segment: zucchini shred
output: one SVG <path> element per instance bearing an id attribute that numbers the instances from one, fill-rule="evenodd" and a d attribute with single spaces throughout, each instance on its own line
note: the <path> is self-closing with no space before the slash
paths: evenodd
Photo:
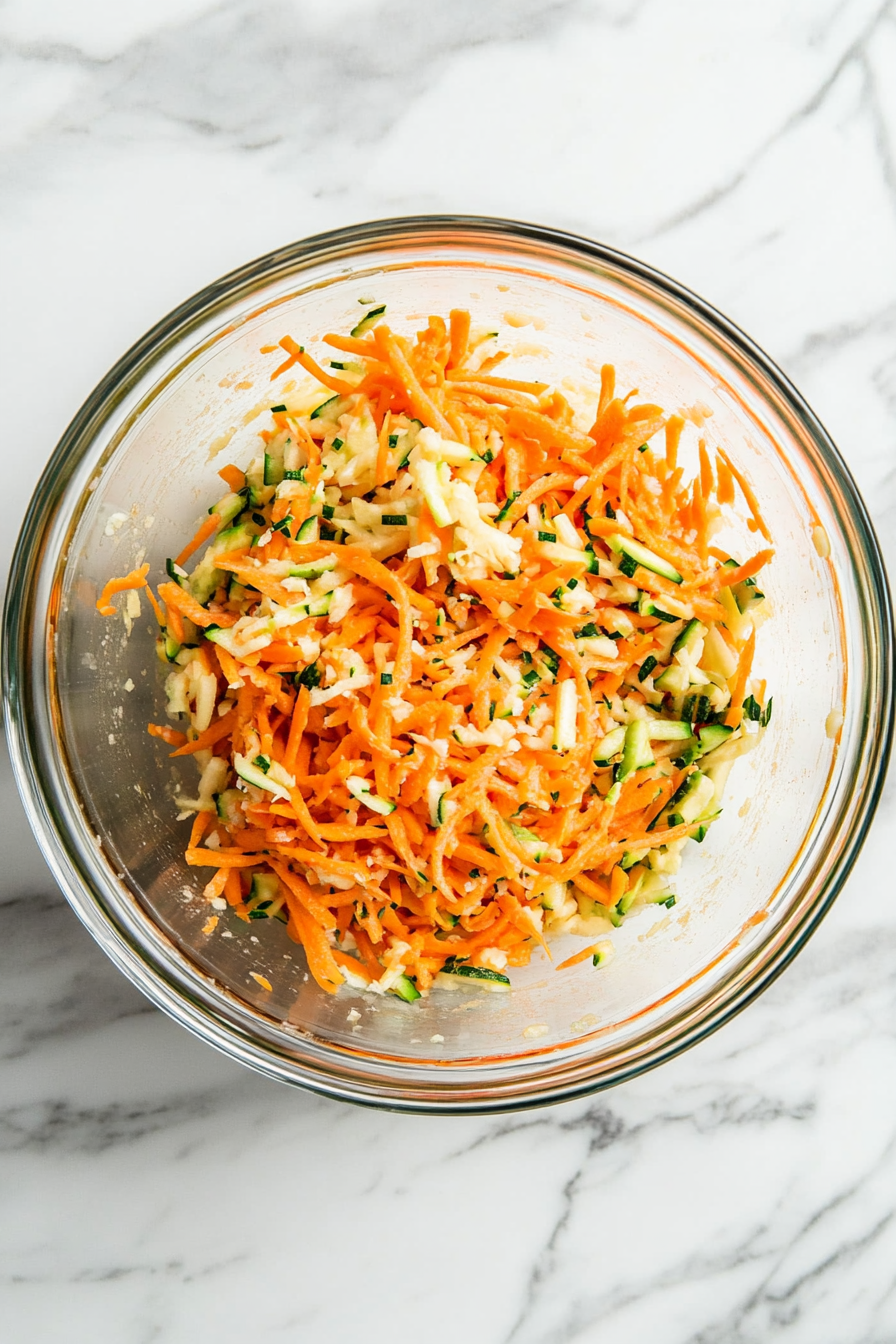
<path id="1" fill-rule="evenodd" d="M 676 462 L 685 419 L 616 393 L 613 366 L 605 365 L 587 433 L 562 393 L 545 383 L 504 378 L 495 332 L 475 333 L 464 310 L 434 318 L 412 339 L 393 332 L 378 304 L 347 335 L 322 338 L 339 357 L 317 359 L 285 336 L 274 382 L 298 364 L 315 380 L 316 395 L 278 394 L 252 461 L 220 471 L 228 490 L 158 584 L 158 660 L 165 666 L 168 722 L 148 730 L 199 767 L 195 796 L 175 796 L 182 819 L 192 818 L 186 863 L 214 871 L 203 894 L 243 922 L 279 919 L 305 951 L 310 973 L 327 993 L 344 985 L 413 1003 L 436 987 L 508 991 L 511 971 L 562 934 L 594 939 L 644 910 L 677 903 L 670 884 L 689 840 L 700 842 L 719 813 L 729 770 L 767 729 L 773 703 L 751 671 L 757 631 L 771 610 L 754 577 L 774 554 L 769 546 L 741 563 L 710 544 L 738 500 L 753 530 L 771 541 L 751 488 L 722 451 L 698 441 L 699 471 L 690 481 Z M 145 567 L 106 585 L 96 606 L 110 616 L 115 593 L 149 587 Z M 607 964 L 613 947 L 600 942 L 559 966 Z"/>

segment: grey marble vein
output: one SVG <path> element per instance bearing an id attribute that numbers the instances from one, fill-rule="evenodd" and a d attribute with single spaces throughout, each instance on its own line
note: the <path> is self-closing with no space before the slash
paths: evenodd
<path id="1" fill-rule="evenodd" d="M 882 24 L 892 16 L 892 0 L 885 0 L 866 21 L 852 41 L 844 48 L 838 46 L 830 68 L 822 71 L 817 84 L 809 90 L 807 95 L 729 177 L 702 197 L 661 222 L 652 232 L 637 240 L 642 244 L 663 233 L 689 221 L 723 200 L 742 184 L 775 145 L 820 109 L 845 70 L 855 63 L 864 63 L 867 48 Z M 885 132 L 879 114 L 875 119 L 875 130 L 878 137 L 888 184 L 891 170 Z M 826 30 L 824 24 L 810 36 L 810 45 L 820 44 Z M 868 94 L 873 106 L 873 83 L 869 76 Z M 849 8 L 837 6 L 840 13 Z"/>

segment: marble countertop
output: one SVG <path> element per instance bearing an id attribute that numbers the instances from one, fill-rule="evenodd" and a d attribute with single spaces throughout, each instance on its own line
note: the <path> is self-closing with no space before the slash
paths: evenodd
<path id="1" fill-rule="evenodd" d="M 302 1340 L 469 1339 L 493 1344 L 891 1344 L 896 1337 L 896 924 L 892 851 L 896 806 L 891 783 L 857 868 L 829 918 L 794 965 L 758 1002 L 711 1039 L 650 1075 L 592 1099 L 512 1117 L 431 1120 L 362 1111 L 276 1086 L 219 1057 L 155 1011 L 111 966 L 70 913 L 30 837 L 5 759 L 0 768 L 0 1316 L 3 1341 L 127 1344 Z M 835 437 L 863 490 L 892 563 L 896 544 L 896 5 L 875 0 L 759 0 L 738 7 L 701 0 L 496 0 L 5 0 L 0 6 L 0 195 L 3 466 L 14 517 L 0 536 L 0 571 L 5 573 L 19 516 L 58 435 L 107 366 L 163 312 L 218 274 L 281 243 L 358 220 L 423 211 L 477 212 L 534 219 L 602 238 L 671 273 L 739 322 L 793 377 Z"/>

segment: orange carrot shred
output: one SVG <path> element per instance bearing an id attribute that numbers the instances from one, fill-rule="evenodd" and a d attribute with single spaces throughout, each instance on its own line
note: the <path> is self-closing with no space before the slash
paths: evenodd
<path id="1" fill-rule="evenodd" d="M 456 368 L 463 365 L 467 353 L 470 329 L 470 315 L 467 310 L 455 309 L 450 312 L 450 351 L 446 368 Z"/>
<path id="2" fill-rule="evenodd" d="M 742 708 L 745 695 L 747 678 L 751 667 L 755 648 L 755 629 L 751 629 L 749 636 L 740 655 L 733 685 L 730 705 L 725 717 L 725 724 L 730 727 L 738 727 L 742 717 Z"/>
<path id="3" fill-rule="evenodd" d="M 166 725 L 160 725 L 150 722 L 147 726 L 147 731 L 150 735 L 158 738 L 175 747 L 181 747 L 186 741 L 185 735 L 181 732 Z"/>
<path id="4" fill-rule="evenodd" d="M 233 493 L 238 493 L 246 487 L 246 478 L 245 473 L 233 465 L 227 465 L 219 470 L 218 474 L 225 482 Z"/>
<path id="5" fill-rule="evenodd" d="M 175 560 L 176 565 L 183 566 L 190 557 L 209 539 L 216 533 L 219 527 L 221 520 L 219 515 L 213 513 L 204 520 L 188 544 L 184 547 Z"/>
<path id="6" fill-rule="evenodd" d="M 555 967 L 557 971 L 567 969 L 595 956 L 599 951 L 599 944 L 592 944 L 566 959 Z"/>
<path id="7" fill-rule="evenodd" d="M 735 499 L 734 484 L 734 479 L 730 469 L 724 458 L 717 454 L 716 458 L 717 492 L 717 499 L 720 506 L 733 504 Z"/>
<path id="8" fill-rule="evenodd" d="M 108 580 L 96 602 L 97 609 L 103 616 L 114 615 L 116 610 L 111 601 L 112 596 L 123 591 L 136 590 L 146 587 L 146 577 L 151 567 L 146 563 L 122 577 Z"/>
<path id="9" fill-rule="evenodd" d="M 755 493 L 745 475 L 735 467 L 726 453 L 719 447 L 718 454 L 738 484 L 751 511 L 752 517 L 757 527 L 768 542 L 772 540 L 769 530 L 761 514 Z"/>
<path id="10" fill-rule="evenodd" d="M 759 572 L 774 556 L 774 549 L 767 549 L 759 552 L 746 562 L 735 569 L 719 569 L 718 574 L 718 582 L 720 587 L 733 585 L 741 582 Z"/>
<path id="11" fill-rule="evenodd" d="M 321 383 L 335 393 L 345 395 L 352 393 L 355 389 L 355 385 L 334 377 L 323 369 L 308 353 L 291 338 L 287 336 L 280 341 L 280 345 L 289 353 L 289 359 L 284 363 L 271 375 L 272 380 L 297 362 L 301 365 Z"/>

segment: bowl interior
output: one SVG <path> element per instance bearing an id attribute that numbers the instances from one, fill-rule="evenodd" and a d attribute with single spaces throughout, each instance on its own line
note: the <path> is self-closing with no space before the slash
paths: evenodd
<path id="1" fill-rule="evenodd" d="M 579 1062 L 599 1081 L 701 1019 L 739 978 L 746 983 L 775 939 L 783 947 L 816 898 L 823 879 L 826 840 L 860 760 L 865 683 L 861 604 L 844 516 L 808 429 L 762 367 L 674 291 L 617 262 L 500 238 L 457 237 L 440 242 L 410 238 L 370 246 L 356 255 L 307 259 L 212 307 L 187 330 L 166 339 L 129 386 L 119 386 L 93 425 L 68 489 L 54 597 L 55 661 L 47 676 L 66 773 L 68 845 L 91 848 L 94 898 L 141 959 L 260 1054 L 277 1060 L 281 1076 L 307 1079 L 309 1069 L 344 1069 L 365 1075 L 376 1094 L 445 1088 L 489 1075 L 509 1080 L 551 1072 L 559 1060 Z M 271 382 L 276 356 L 260 352 L 288 333 L 321 357 L 320 337 L 329 330 L 348 331 L 370 300 L 387 304 L 389 322 L 411 333 L 431 314 L 469 306 L 475 325 L 500 331 L 511 376 L 555 382 L 591 422 L 602 363 L 615 364 L 618 386 L 689 416 L 682 447 L 684 467 L 693 469 L 699 435 L 724 448 L 752 483 L 778 553 L 761 581 L 774 613 L 758 635 L 756 668 L 775 700 L 771 728 L 757 750 L 737 763 L 728 785 L 724 813 L 701 846 L 692 845 L 674 884 L 678 906 L 629 921 L 615 935 L 616 959 L 597 972 L 587 963 L 559 974 L 541 953 L 514 975 L 512 995 L 436 991 L 413 1006 L 344 989 L 328 997 L 307 977 L 302 953 L 277 922 L 244 923 L 227 913 L 210 934 L 203 931 L 210 910 L 200 894 L 209 872 L 187 868 L 183 856 L 190 821 L 177 821 L 172 793 L 195 786 L 195 766 L 171 762 L 166 746 L 146 734 L 147 721 L 164 721 L 163 669 L 154 652 L 154 623 L 146 602 L 132 623 L 98 616 L 95 600 L 106 579 L 148 559 L 156 580 L 222 490 L 217 468 L 253 456 L 267 408 L 298 386 L 292 371 Z M 764 543 L 739 515 L 716 542 L 744 559 Z M 825 730 L 832 709 L 844 715 L 840 743 Z M 812 529 L 821 526 L 830 544 L 830 558 L 820 557 Z M 583 943 L 569 939 L 554 949 L 558 963 Z"/>

